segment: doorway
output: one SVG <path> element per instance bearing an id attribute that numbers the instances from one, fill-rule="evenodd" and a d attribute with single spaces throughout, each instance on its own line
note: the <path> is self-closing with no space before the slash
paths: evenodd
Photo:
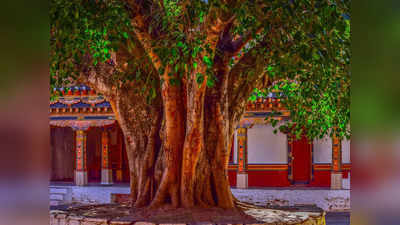
<path id="1" fill-rule="evenodd" d="M 312 145 L 311 144 L 306 137 L 302 137 L 301 139 L 293 141 L 292 154 L 293 158 L 292 159 L 293 183 L 294 185 L 301 184 L 307 184 L 310 182 L 311 166 L 311 149 Z"/>
<path id="2" fill-rule="evenodd" d="M 51 143 L 51 181 L 64 182 L 73 182 L 74 178 L 75 156 L 75 143 L 74 132 L 71 128 L 65 127 L 51 127 L 50 131 Z"/>
<path id="3" fill-rule="evenodd" d="M 101 180 L 101 147 L 102 149 L 101 142 L 101 132 L 102 132 L 101 128 L 95 127 L 91 127 L 87 132 L 87 139 L 86 144 L 87 144 L 86 148 L 87 160 L 88 182 L 92 182 L 99 183 Z"/>

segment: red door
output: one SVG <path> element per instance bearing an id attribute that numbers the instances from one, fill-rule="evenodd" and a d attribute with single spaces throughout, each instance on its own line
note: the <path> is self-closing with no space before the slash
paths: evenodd
<path id="1" fill-rule="evenodd" d="M 293 159 L 292 163 L 293 167 L 293 180 L 295 184 L 298 183 L 302 183 L 304 184 L 309 182 L 310 178 L 311 156 L 311 144 L 309 144 L 307 138 L 303 137 L 302 139 L 294 141 L 292 151 Z"/>
<path id="2" fill-rule="evenodd" d="M 100 182 L 101 180 L 101 129 L 99 128 L 90 128 L 87 133 L 86 149 L 87 159 L 88 181 L 91 182 Z"/>

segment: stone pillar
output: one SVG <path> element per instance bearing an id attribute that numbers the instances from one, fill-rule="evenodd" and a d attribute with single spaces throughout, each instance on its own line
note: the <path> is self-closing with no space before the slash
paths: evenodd
<path id="1" fill-rule="evenodd" d="M 238 147 L 237 145 L 238 151 L 238 160 L 237 179 L 237 188 L 245 189 L 248 188 L 248 182 L 247 155 L 247 128 L 245 127 L 239 127 L 237 130 L 237 139 Z"/>
<path id="2" fill-rule="evenodd" d="M 102 132 L 102 139 L 101 137 L 102 145 L 102 153 L 101 158 L 102 162 L 101 177 L 101 184 L 106 185 L 110 185 L 113 183 L 112 170 L 110 163 L 110 156 L 109 141 L 109 137 L 108 133 L 106 129 L 105 128 Z"/>
<path id="3" fill-rule="evenodd" d="M 338 137 L 334 135 L 332 138 L 332 159 L 331 178 L 331 189 L 342 189 L 342 173 L 341 169 L 342 159 L 341 141 Z"/>
<path id="4" fill-rule="evenodd" d="M 75 177 L 75 185 L 80 186 L 84 186 L 88 184 L 87 167 L 87 158 L 86 144 L 86 140 L 87 134 L 85 130 L 77 130 L 76 133 L 76 156 Z"/>

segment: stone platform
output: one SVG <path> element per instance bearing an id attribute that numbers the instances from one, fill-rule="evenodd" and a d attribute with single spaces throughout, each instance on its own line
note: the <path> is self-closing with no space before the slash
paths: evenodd
<path id="1" fill-rule="evenodd" d="M 50 225 L 139 225 L 162 225 L 160 224 L 170 225 L 174 224 L 178 225 L 214 225 L 218 224 L 225 225 L 247 224 L 262 225 L 325 225 L 325 212 L 318 208 L 314 207 L 294 207 L 283 209 L 270 209 L 258 207 L 247 209 L 243 211 L 233 210 L 226 210 L 214 208 L 206 209 L 179 209 L 169 210 L 165 209 L 149 212 L 145 210 L 130 211 L 129 207 L 125 205 L 109 204 L 104 205 L 90 205 L 77 207 L 73 207 L 63 210 L 50 210 Z"/>
<path id="2" fill-rule="evenodd" d="M 240 189 L 232 188 L 231 190 L 235 197 L 241 201 L 247 202 L 261 206 L 285 206 L 308 205 L 315 205 L 328 212 L 346 211 L 350 211 L 350 190 L 335 190 L 312 188 L 299 189 L 279 188 L 262 188 Z M 52 185 L 49 187 L 50 199 L 50 205 L 54 206 L 58 205 L 79 203 L 77 204 L 107 204 L 113 202 L 113 196 L 121 194 L 130 194 L 130 189 L 128 185 L 124 185 L 102 186 L 98 184 L 92 184 L 82 187 L 64 184 L 62 185 Z"/>

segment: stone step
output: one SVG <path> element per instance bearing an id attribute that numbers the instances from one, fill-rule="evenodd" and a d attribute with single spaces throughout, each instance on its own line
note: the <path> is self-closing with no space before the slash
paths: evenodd
<path id="1" fill-rule="evenodd" d="M 63 201 L 65 199 L 64 194 L 50 194 L 50 200 L 56 200 Z"/>
<path id="2" fill-rule="evenodd" d="M 61 204 L 61 202 L 56 200 L 50 200 L 49 204 L 51 205 L 49 206 L 57 206 Z"/>
<path id="3" fill-rule="evenodd" d="M 51 187 L 50 189 L 49 187 L 49 193 L 52 194 L 66 194 L 68 193 L 68 189 L 66 188 L 55 188 Z"/>

